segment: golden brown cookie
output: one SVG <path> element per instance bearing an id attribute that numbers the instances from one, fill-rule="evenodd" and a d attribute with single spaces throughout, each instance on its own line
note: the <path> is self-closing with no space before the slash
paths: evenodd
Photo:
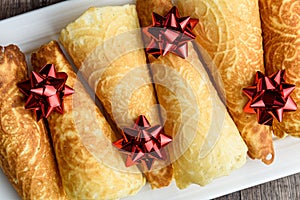
<path id="1" fill-rule="evenodd" d="M 295 89 L 292 93 L 291 96 L 298 106 L 298 109 L 294 112 L 284 113 L 283 118 L 283 122 L 273 121 L 273 128 L 274 134 L 279 137 L 282 137 L 286 134 L 298 137 L 300 137 L 300 59 L 300 1 L 296 0 L 260 0 L 259 2 L 262 25 L 264 50 L 264 54 L 266 73 L 270 75 L 280 70 L 284 69 L 286 72 L 286 82 L 292 84 L 296 85 Z"/>
<path id="2" fill-rule="evenodd" d="M 18 90 L 17 83 L 27 80 L 27 67 L 24 55 L 16 45 L 10 45 L 6 47 L 0 47 L 0 134 L 0 166 L 16 190 L 22 198 L 27 200 L 46 199 L 52 200 L 65 199 L 65 195 L 63 190 L 54 155 L 46 129 L 41 121 L 37 122 L 33 112 L 25 109 L 25 104 L 26 100 L 24 95 Z"/>
<path id="3" fill-rule="evenodd" d="M 219 73 L 222 79 L 225 91 L 226 104 L 230 114 L 233 119 L 249 149 L 248 154 L 252 159 L 261 159 L 264 163 L 269 164 L 273 162 L 274 158 L 274 151 L 272 139 L 272 135 L 270 127 L 258 124 L 256 114 L 244 113 L 243 108 L 249 99 L 242 93 L 242 89 L 253 84 L 256 71 L 260 71 L 264 73 L 262 41 L 258 2 L 254 0 L 234 0 L 230 1 L 220 0 L 215 1 L 211 0 L 178 0 L 178 6 L 181 13 L 199 19 L 199 24 L 193 29 L 196 36 L 196 41 L 200 48 L 203 54 L 208 53 L 218 71 L 209 64 L 208 67 L 216 82 L 219 82 L 214 75 Z"/>

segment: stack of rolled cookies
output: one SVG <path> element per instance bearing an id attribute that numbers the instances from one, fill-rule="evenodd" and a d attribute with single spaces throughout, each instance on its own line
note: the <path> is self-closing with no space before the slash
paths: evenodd
<path id="1" fill-rule="evenodd" d="M 25 98 L 19 90 L 17 84 L 27 79 L 27 67 L 24 55 L 14 44 L 1 49 L 1 63 L 0 67 L 1 81 L 1 92 L 6 95 L 1 97 L 0 161 L 1 167 L 17 191 L 23 199 L 47 199 L 51 200 L 66 199 L 119 199 L 136 193 L 145 185 L 145 179 L 136 167 L 122 170 L 123 162 L 117 150 L 112 147 L 111 142 L 117 140 L 110 126 L 82 85 L 76 78 L 71 66 L 63 54 L 57 42 L 53 41 L 42 46 L 33 54 L 31 59 L 34 70 L 38 71 L 47 64 L 52 63 L 58 71 L 68 74 L 67 84 L 76 89 L 76 95 L 64 98 L 64 114 L 53 113 L 44 121 L 36 122 L 36 118 L 31 111 L 24 108 Z M 91 153 L 94 147 L 103 157 L 97 157 Z M 111 163 L 121 166 L 118 170 L 114 169 Z M 50 135 L 46 131 L 45 125 L 49 127 Z"/>
<path id="2" fill-rule="evenodd" d="M 99 98 L 112 119 L 121 127 L 129 126 L 139 114 L 149 116 L 151 125 L 159 115 L 157 109 L 150 111 L 156 103 L 150 75 L 147 67 L 140 32 L 135 30 L 139 27 L 135 6 L 124 6 L 122 7 L 100 8 L 91 8 L 73 23 L 69 25 L 62 31 L 60 40 L 71 56 L 76 66 L 84 76 Z M 181 189 L 192 183 L 205 185 L 215 178 L 227 174 L 234 169 L 238 168 L 245 163 L 246 147 L 239 135 L 238 131 L 222 104 L 210 82 L 198 58 L 196 52 L 192 51 L 191 56 L 185 60 L 171 55 L 157 63 L 164 65 L 164 62 L 173 63 L 181 63 L 177 66 L 170 64 L 175 70 L 186 75 L 177 77 L 187 83 L 185 87 L 178 82 L 173 91 L 179 90 L 184 93 L 175 95 L 163 88 L 156 86 L 159 102 L 166 112 L 166 120 L 164 126 L 164 132 L 174 138 L 173 147 L 168 148 L 173 167 L 175 180 Z M 153 188 L 167 186 L 172 178 L 172 166 L 170 165 L 158 170 L 154 170 L 145 175 Z M 170 87 L 177 82 L 176 77 L 168 76 L 163 68 L 152 66 L 151 71 L 155 83 L 163 75 L 167 77 L 162 83 Z M 216 104 L 218 111 L 225 111 L 221 118 L 224 122 L 224 126 L 210 130 L 212 121 L 217 112 L 212 104 Z M 178 96 L 190 95 L 192 101 L 178 102 Z M 205 148 L 205 144 L 210 142 L 211 135 L 216 142 Z M 108 26 L 120 31 L 109 32 Z M 193 104 L 195 102 L 201 111 L 198 113 Z M 146 15 L 151 18 L 151 12 L 142 12 Z M 154 4 L 153 10 L 160 5 Z M 147 8 L 146 1 L 142 3 Z M 225 138 L 230 138 L 230 141 L 225 141 Z M 192 93 L 185 91 L 189 88 Z M 166 12 L 167 6 L 162 10 Z M 123 15 L 123 10 L 128 11 Z M 92 22 L 87 19 L 93 18 Z M 195 127 L 190 126 L 197 123 Z M 201 66 L 198 70 L 196 66 Z M 220 137 L 216 136 L 220 132 Z"/>
<path id="3" fill-rule="evenodd" d="M 242 89 L 252 84 L 257 70 L 265 73 L 264 62 L 267 74 L 271 74 L 280 69 L 286 69 L 287 82 L 297 85 L 292 97 L 300 104 L 300 56 L 300 35 L 299 0 L 262 0 L 258 2 L 253 0 L 177 0 L 180 16 L 190 16 L 199 20 L 193 31 L 196 36 L 195 43 L 187 42 L 188 53 L 184 59 L 174 53 L 170 53 L 156 57 L 144 51 L 150 40 L 141 32 L 141 28 L 153 25 L 152 11 L 164 18 L 173 8 L 172 0 L 137 0 L 136 5 L 112 6 L 89 9 L 62 30 L 59 39 L 78 71 L 76 75 L 56 40 L 42 46 L 31 55 L 31 65 L 36 72 L 48 64 L 52 64 L 58 72 L 63 72 L 69 75 L 65 83 L 76 91 L 73 95 L 63 97 L 63 114 L 53 112 L 50 116 L 37 122 L 32 112 L 24 108 L 26 100 L 16 84 L 28 79 L 25 56 L 16 45 L 0 47 L 0 105 L 0 166 L 23 199 L 117 199 L 136 194 L 143 187 L 147 180 L 153 189 L 168 186 L 174 178 L 179 189 L 183 189 L 194 183 L 202 186 L 221 176 L 227 175 L 245 164 L 247 151 L 251 158 L 261 159 L 266 164 L 272 163 L 274 159 L 271 127 L 258 124 L 256 116 L 242 111 L 248 100 L 242 93 Z M 123 155 L 111 144 L 124 136 L 124 128 L 133 127 L 135 121 L 140 115 L 144 115 L 152 125 L 163 125 L 163 133 L 174 139 L 166 148 L 166 159 L 156 160 L 149 171 L 136 166 L 126 167 Z M 274 121 L 272 128 L 276 136 L 282 137 L 286 134 L 300 137 L 300 109 L 293 113 L 285 113 L 283 123 Z M 94 93 L 95 97 L 88 93 L 82 82 L 86 82 Z M 80 81 L 77 77 L 78 73 L 84 77 Z M 96 99 L 100 100 L 101 106 L 95 104 Z"/>

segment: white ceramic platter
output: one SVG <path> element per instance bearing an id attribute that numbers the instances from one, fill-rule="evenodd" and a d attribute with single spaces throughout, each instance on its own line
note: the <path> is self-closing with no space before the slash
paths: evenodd
<path id="1" fill-rule="evenodd" d="M 128 200 L 136 200 L 141 199 L 145 200 L 188 199 L 210 199 L 266 182 L 296 173 L 300 172 L 300 140 L 295 138 L 288 137 L 283 140 L 275 140 L 274 144 L 276 151 L 276 157 L 273 164 L 269 166 L 264 165 L 259 161 L 255 161 L 248 159 L 246 165 L 240 169 L 233 172 L 230 176 L 219 178 L 212 183 L 204 187 L 193 185 L 184 190 L 177 189 L 174 182 L 168 187 L 157 190 L 151 190 L 148 184 L 136 195 L 125 199 Z M 53 39 L 58 39 L 58 34 L 62 28 L 75 19 L 88 8 L 92 6 L 121 5 L 133 2 L 129 0 L 104 0 L 98 1 L 94 0 L 73 0 L 67 1 L 34 11 L 4 20 L 0 21 L 0 45 L 7 45 L 13 43 L 18 45 L 27 56 L 41 45 L 48 42 Z M 0 199 L 13 200 L 20 199 L 5 176 L 0 169 Z"/>

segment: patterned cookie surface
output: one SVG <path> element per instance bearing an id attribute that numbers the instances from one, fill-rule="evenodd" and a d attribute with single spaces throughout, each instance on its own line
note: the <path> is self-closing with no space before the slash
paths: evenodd
<path id="1" fill-rule="evenodd" d="M 274 134 L 282 138 L 286 133 L 295 136 L 300 137 L 300 59 L 300 1 L 296 0 L 260 0 L 259 2 L 262 25 L 264 44 L 265 59 L 266 71 L 269 75 L 282 69 L 286 69 L 286 82 L 297 86 L 291 95 L 298 106 L 297 112 L 284 113 L 283 122 L 279 123 L 275 120 L 274 125 Z"/>
<path id="2" fill-rule="evenodd" d="M 64 98 L 64 115 L 54 113 L 49 116 L 48 120 L 55 151 L 63 183 L 67 194 L 70 199 L 116 199 L 132 195 L 139 191 L 145 183 L 144 178 L 134 166 L 131 171 L 124 172 L 126 169 L 118 151 L 111 145 L 111 141 L 117 140 L 109 125 L 104 117 L 96 106 L 94 102 L 86 92 L 83 86 L 76 77 L 76 75 L 67 61 L 59 47 L 57 42 L 53 41 L 41 47 L 37 52 L 32 55 L 32 64 L 35 69 L 39 69 L 47 63 L 51 63 L 55 65 L 57 71 L 68 73 L 67 85 L 75 89 L 75 94 Z M 115 165 L 121 166 L 115 170 Z"/>
<path id="3" fill-rule="evenodd" d="M 245 113 L 243 109 L 249 99 L 242 93 L 242 89 L 253 84 L 256 71 L 264 72 L 262 42 L 258 3 L 256 0 L 234 0 L 230 1 L 220 0 L 215 1 L 211 0 L 206 0 L 202 1 L 198 0 L 179 0 L 178 3 L 179 10 L 184 14 L 199 19 L 199 23 L 195 28 L 196 40 L 200 47 L 205 51 L 203 54 L 207 52 L 214 63 L 223 81 L 225 92 L 226 102 L 229 112 L 240 132 L 249 149 L 248 154 L 251 158 L 257 158 L 268 164 L 272 163 L 274 157 L 274 153 L 271 130 L 268 126 L 258 125 L 256 115 Z M 216 74 L 215 68 L 208 67 L 212 75 Z"/>
<path id="4" fill-rule="evenodd" d="M 54 158 L 48 135 L 43 125 L 42 121 L 36 122 L 35 117 L 32 112 L 24 108 L 26 99 L 17 87 L 17 83 L 27 79 L 27 68 L 24 56 L 17 46 L 12 45 L 5 47 L 0 47 L 0 133 L 0 165 L 4 172 L 8 177 L 13 186 L 23 199 L 64 199 L 64 194 L 57 168 Z"/>

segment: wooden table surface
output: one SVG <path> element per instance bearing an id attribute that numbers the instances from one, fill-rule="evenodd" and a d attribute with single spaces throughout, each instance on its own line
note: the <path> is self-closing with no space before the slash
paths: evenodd
<path id="1" fill-rule="evenodd" d="M 288 199 L 292 199 L 296 200 L 300 199 L 300 173 L 293 175 L 273 181 L 250 188 L 243 190 L 217 198 L 216 200 L 241 200 L 245 199 L 250 200 L 280 199 L 284 200 Z M 20 14 L 56 3 L 61 2 L 61 0 L 0 0 L 0 20 Z M 1 35 L 1 29 L 0 32 Z"/>

